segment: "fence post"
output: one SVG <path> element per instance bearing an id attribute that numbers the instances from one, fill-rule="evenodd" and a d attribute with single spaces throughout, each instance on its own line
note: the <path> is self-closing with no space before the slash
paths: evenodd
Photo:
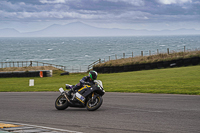
<path id="1" fill-rule="evenodd" d="M 125 58 L 125 53 L 123 53 L 123 58 Z"/>
<path id="2" fill-rule="evenodd" d="M 169 55 L 169 48 L 167 48 L 167 52 Z"/>
<path id="3" fill-rule="evenodd" d="M 151 50 L 149 50 L 149 56 L 151 56 Z"/>
<path id="4" fill-rule="evenodd" d="M 101 63 L 101 59 L 99 57 L 99 63 Z"/>
<path id="5" fill-rule="evenodd" d="M 115 55 L 116 61 L 117 59 L 117 55 Z"/>
<path id="6" fill-rule="evenodd" d="M 185 45 L 184 47 L 184 53 L 185 51 Z"/>
<path id="7" fill-rule="evenodd" d="M 141 56 L 143 56 L 143 51 L 141 51 Z"/>
<path id="8" fill-rule="evenodd" d="M 132 53 L 132 59 L 133 57 L 133 51 Z"/>
<path id="9" fill-rule="evenodd" d="M 109 57 L 109 62 L 110 60 L 110 55 Z"/>
<path id="10" fill-rule="evenodd" d="M 159 50 L 157 48 L 157 54 L 159 54 Z"/>
<path id="11" fill-rule="evenodd" d="M 30 61 L 30 65 L 32 68 L 32 61 Z"/>

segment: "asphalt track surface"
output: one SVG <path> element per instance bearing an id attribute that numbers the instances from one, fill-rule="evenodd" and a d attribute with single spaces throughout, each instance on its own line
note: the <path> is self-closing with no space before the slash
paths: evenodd
<path id="1" fill-rule="evenodd" d="M 61 111 L 56 110 L 54 105 L 55 99 L 59 96 L 60 92 L 0 92 L 0 121 L 20 123 L 42 126 L 66 130 L 71 131 L 83 132 L 88 133 L 196 133 L 200 132 L 200 96 L 186 95 L 155 94 L 122 93 L 106 93 L 103 97 L 104 100 L 102 106 L 96 111 L 88 111 L 84 108 L 69 108 L 65 110 Z"/>

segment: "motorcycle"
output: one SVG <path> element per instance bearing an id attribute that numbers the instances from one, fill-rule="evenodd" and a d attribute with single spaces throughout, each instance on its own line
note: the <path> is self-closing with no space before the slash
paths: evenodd
<path id="1" fill-rule="evenodd" d="M 73 91 L 71 95 L 68 95 L 68 91 L 64 91 L 63 87 L 62 89 L 61 87 L 59 90 L 61 94 L 56 100 L 55 102 L 55 106 L 57 110 L 64 110 L 69 107 L 74 107 L 85 108 L 85 106 L 88 111 L 94 111 L 96 110 L 102 105 L 103 101 L 102 97 L 105 93 L 105 90 L 103 89 L 103 85 L 101 81 L 99 80 L 94 80 L 95 84 L 94 85 L 88 84 L 83 85 L 83 87 L 78 90 L 74 92 Z M 66 89 L 69 89 L 73 87 L 73 85 L 66 84 Z"/>

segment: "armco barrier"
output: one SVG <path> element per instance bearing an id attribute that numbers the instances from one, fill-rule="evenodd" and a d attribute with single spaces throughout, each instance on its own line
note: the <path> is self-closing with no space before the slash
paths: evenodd
<path id="1" fill-rule="evenodd" d="M 191 57 L 193 58 L 180 59 L 168 61 L 163 61 L 151 63 L 138 64 L 132 65 L 119 66 L 103 67 L 95 67 L 92 69 L 100 73 L 114 73 L 121 72 L 136 71 L 143 70 L 158 69 L 162 68 L 177 67 L 193 65 L 197 65 L 200 64 L 200 57 Z"/>
<path id="2" fill-rule="evenodd" d="M 11 77 L 40 77 L 40 72 L 43 72 L 43 77 L 51 77 L 52 75 L 52 70 L 42 70 L 40 71 L 24 71 L 10 72 L 0 72 L 0 78 Z"/>

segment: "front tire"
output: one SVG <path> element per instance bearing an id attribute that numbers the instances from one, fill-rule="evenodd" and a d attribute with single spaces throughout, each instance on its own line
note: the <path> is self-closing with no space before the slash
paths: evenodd
<path id="1" fill-rule="evenodd" d="M 55 102 L 55 106 L 57 110 L 65 110 L 68 106 L 68 102 L 64 95 L 60 95 L 56 100 Z"/>
<path id="2" fill-rule="evenodd" d="M 100 96 L 96 96 L 95 100 L 94 98 L 92 102 L 92 98 L 88 99 L 87 104 L 86 102 L 86 107 L 88 111 L 95 111 L 96 110 L 102 105 L 103 101 L 102 97 Z"/>

